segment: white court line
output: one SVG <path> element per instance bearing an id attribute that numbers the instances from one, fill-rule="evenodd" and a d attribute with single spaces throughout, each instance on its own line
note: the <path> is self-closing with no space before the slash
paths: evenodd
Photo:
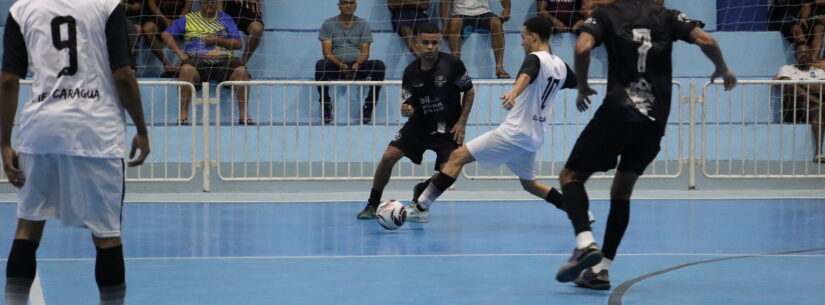
<path id="1" fill-rule="evenodd" d="M 39 272 L 36 272 L 35 278 L 30 291 L 30 299 L 31 305 L 46 305 L 40 279 Z"/>
<path id="2" fill-rule="evenodd" d="M 283 259 L 351 259 L 374 258 L 402 258 L 435 257 L 566 257 L 571 254 L 552 253 L 550 254 L 425 254 L 403 255 L 363 255 L 341 256 L 238 256 L 216 257 L 147 257 L 125 258 L 125 260 L 135 261 L 148 260 L 233 260 Z M 710 253 L 637 253 L 635 254 L 623 254 L 620 256 L 637 256 L 641 257 L 662 256 L 714 257 L 736 257 L 740 256 L 761 257 L 791 257 L 820 258 L 825 257 L 825 254 L 802 254 L 780 255 L 752 254 L 734 254 L 726 253 L 722 254 Z M 94 261 L 94 258 L 48 258 L 46 259 L 38 259 L 38 261 Z M 1 262 L 7 259 L 0 259 Z"/>

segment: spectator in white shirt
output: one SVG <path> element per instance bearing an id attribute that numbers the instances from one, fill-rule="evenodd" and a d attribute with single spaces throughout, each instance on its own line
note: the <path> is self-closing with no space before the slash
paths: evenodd
<path id="1" fill-rule="evenodd" d="M 505 44 L 503 23 L 510 20 L 511 0 L 501 0 L 503 9 L 500 15 L 493 13 L 489 5 L 489 0 L 442 0 L 439 7 L 441 21 L 452 55 L 461 58 L 461 39 L 475 32 L 489 34 L 491 35 L 491 43 L 495 58 L 496 70 L 496 78 L 510 78 L 503 65 L 503 60 Z"/>

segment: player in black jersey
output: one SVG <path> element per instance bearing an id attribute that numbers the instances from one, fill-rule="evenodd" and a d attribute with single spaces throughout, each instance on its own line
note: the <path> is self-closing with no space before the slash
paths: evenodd
<path id="1" fill-rule="evenodd" d="M 466 123 L 474 100 L 474 91 L 472 81 L 462 61 L 454 56 L 438 51 L 442 40 L 441 33 L 437 26 L 428 23 L 417 26 L 416 43 L 419 50 L 419 59 L 409 64 L 404 73 L 402 83 L 402 94 L 403 104 L 401 108 L 402 115 L 410 118 L 389 144 L 375 172 L 372 190 L 366 207 L 357 215 L 358 219 L 373 219 L 384 188 L 389 181 L 393 167 L 404 155 L 416 164 L 420 164 L 424 152 L 429 149 L 437 153 L 435 170 L 439 170 L 441 165 L 448 160 L 451 153 L 463 143 Z M 430 180 L 416 185 L 414 193 L 419 194 Z"/>
<path id="2" fill-rule="evenodd" d="M 691 20 L 679 11 L 667 9 L 651 0 L 618 0 L 612 4 L 597 10 L 585 21 L 575 47 L 575 67 L 579 85 L 577 107 L 581 112 L 588 108 L 589 97 L 596 92 L 587 85 L 590 51 L 603 42 L 608 53 L 608 90 L 603 103 L 578 139 L 560 177 L 565 206 L 576 233 L 577 246 L 571 259 L 559 269 L 555 279 L 561 282 L 575 281 L 580 286 L 596 289 L 610 289 L 608 271 L 629 221 L 629 202 L 635 182 L 658 153 L 670 110 L 672 78 L 671 54 L 674 41 L 681 40 L 698 45 L 706 56 L 715 64 L 716 69 L 710 79 L 723 78 L 726 91 L 736 86 L 736 76 L 728 70 L 717 42 L 703 30 L 701 22 Z M 611 190 L 611 206 L 606 227 L 603 252 L 596 245 L 587 216 L 589 205 L 584 184 L 593 172 L 610 170 L 617 167 L 617 159 L 621 155 Z"/>

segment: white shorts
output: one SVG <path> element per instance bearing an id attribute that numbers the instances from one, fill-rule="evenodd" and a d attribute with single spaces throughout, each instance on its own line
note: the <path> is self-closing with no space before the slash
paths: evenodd
<path id="1" fill-rule="evenodd" d="M 491 169 L 499 166 L 503 164 L 507 166 L 515 175 L 524 180 L 535 180 L 535 164 L 536 152 L 529 151 L 517 145 L 498 129 L 489 131 L 465 144 L 470 153 L 483 169 Z"/>
<path id="2" fill-rule="evenodd" d="M 124 163 L 122 159 L 93 158 L 51 154 L 38 155 L 20 154 L 20 163 L 26 179 L 24 186 L 18 191 L 18 217 L 25 220 L 40 221 L 52 218 L 61 219 L 64 225 L 89 228 L 94 236 L 103 238 L 120 236 L 122 208 L 124 192 Z"/>

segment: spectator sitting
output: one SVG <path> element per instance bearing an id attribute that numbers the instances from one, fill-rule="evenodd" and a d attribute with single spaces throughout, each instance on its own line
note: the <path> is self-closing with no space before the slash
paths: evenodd
<path id="1" fill-rule="evenodd" d="M 147 0 L 143 6 L 143 11 L 141 14 L 141 24 L 145 42 L 149 47 L 152 52 L 162 63 L 164 67 L 164 71 L 160 77 L 172 77 L 177 69 L 168 60 L 164 54 L 162 41 L 158 37 L 163 33 L 166 28 L 172 25 L 173 21 L 189 13 L 192 7 L 192 0 Z"/>
<path id="2" fill-rule="evenodd" d="M 814 138 L 814 162 L 821 163 L 825 163 L 825 157 L 822 153 L 823 135 L 823 111 L 821 98 L 823 91 L 822 85 L 785 85 L 782 90 L 784 94 L 782 100 L 783 107 L 786 111 L 784 121 L 799 122 L 807 122 L 811 124 Z M 795 57 L 797 62 L 795 65 L 787 65 L 782 67 L 774 79 L 802 81 L 807 80 L 825 80 L 825 70 L 812 66 L 813 60 L 813 55 L 811 49 L 806 45 L 799 45 L 796 49 Z M 819 65 L 825 65 L 825 62 L 820 62 Z"/>
<path id="3" fill-rule="evenodd" d="M 425 11 L 429 8 L 429 0 L 387 0 L 387 4 L 391 14 L 391 21 L 393 29 L 398 34 L 404 39 L 407 46 L 411 53 L 416 54 L 413 37 L 413 32 L 417 25 L 429 22 L 429 18 Z"/>
<path id="4" fill-rule="evenodd" d="M 340 15 L 325 20 L 320 30 L 319 37 L 321 41 L 324 58 L 316 63 L 315 81 L 350 79 L 362 80 L 368 77 L 373 81 L 384 81 L 385 65 L 381 60 L 369 60 L 371 42 L 373 41 L 370 27 L 367 21 L 354 15 L 357 5 L 355 0 L 339 0 L 338 5 Z M 331 98 L 327 86 L 318 86 L 322 107 L 322 115 L 325 123 L 332 123 L 334 115 Z M 380 95 L 380 86 L 371 86 L 363 107 L 362 122 L 368 125 L 372 120 L 372 112 L 375 101 Z"/>
<path id="5" fill-rule="evenodd" d="M 263 12 L 261 5 L 262 0 L 224 0 L 223 11 L 232 17 L 239 29 L 247 34 L 247 40 L 241 60 L 242 64 L 247 65 L 249 59 L 257 48 L 261 40 L 264 29 L 264 25 L 262 20 Z"/>
<path id="6" fill-rule="evenodd" d="M 246 68 L 237 57 L 233 57 L 233 50 L 242 49 L 241 37 L 236 26 L 229 15 L 218 10 L 218 0 L 200 0 L 200 11 L 188 14 L 175 21 L 162 35 L 163 39 L 169 46 L 181 59 L 181 65 L 177 79 L 199 85 L 201 81 L 245 81 L 250 79 Z M 235 87 L 235 93 L 238 101 L 239 117 L 239 125 L 251 125 L 255 123 L 248 117 L 246 109 L 246 87 Z M 191 90 L 185 88 L 181 89 L 181 107 L 178 125 L 188 125 L 188 111 L 192 94 Z M 183 37 L 186 42 L 183 51 L 178 45 L 174 39 Z"/>
<path id="7" fill-rule="evenodd" d="M 142 28 L 140 24 L 140 15 L 143 10 L 143 4 L 142 0 L 121 0 L 121 3 L 124 7 L 126 16 L 127 30 L 133 61 L 133 65 L 136 61 L 135 58 L 136 58 L 138 50 L 137 44 Z"/>
<path id="8" fill-rule="evenodd" d="M 503 23 L 510 20 L 511 0 L 501 0 L 503 10 L 499 17 L 490 10 L 489 0 L 442 0 L 439 9 L 442 23 L 445 27 L 445 33 L 452 55 L 461 58 L 461 39 L 474 32 L 491 34 L 491 43 L 494 54 L 496 69 L 496 78 L 510 78 L 503 65 L 503 58 L 505 45 Z"/>
<path id="9" fill-rule="evenodd" d="M 552 29 L 553 33 L 571 32 L 575 33 L 582 24 L 584 19 L 580 12 L 581 4 L 581 0 L 537 0 L 537 9 L 539 16 L 547 19 L 553 25 Z"/>

